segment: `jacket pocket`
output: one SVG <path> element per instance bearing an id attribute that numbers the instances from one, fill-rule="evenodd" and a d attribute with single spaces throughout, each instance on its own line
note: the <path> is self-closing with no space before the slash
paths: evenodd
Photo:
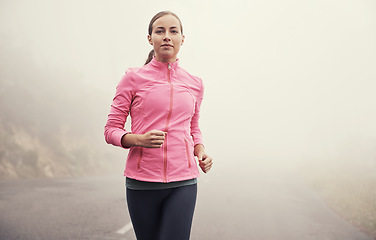
<path id="1" fill-rule="evenodd" d="M 184 139 L 185 143 L 186 152 L 188 164 L 189 169 L 191 166 L 191 161 L 190 157 L 191 159 L 190 155 L 191 157 L 189 150 L 189 144 L 187 139 Z"/>
<path id="2" fill-rule="evenodd" d="M 140 169 L 140 166 L 143 153 L 143 147 L 140 147 L 140 153 L 137 166 L 138 170 Z"/>

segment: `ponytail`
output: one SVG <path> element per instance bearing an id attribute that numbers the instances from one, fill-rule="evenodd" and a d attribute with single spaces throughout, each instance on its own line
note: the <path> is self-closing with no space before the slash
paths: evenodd
<path id="1" fill-rule="evenodd" d="M 149 53 L 148 57 L 144 65 L 148 64 L 153 58 L 155 53 L 154 49 L 152 49 Z"/>

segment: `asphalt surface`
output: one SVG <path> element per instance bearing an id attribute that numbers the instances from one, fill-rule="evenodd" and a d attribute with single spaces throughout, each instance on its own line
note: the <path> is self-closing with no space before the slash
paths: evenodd
<path id="1" fill-rule="evenodd" d="M 263 168 L 255 169 L 234 173 L 221 171 L 213 172 L 200 178 L 198 198 L 194 219 L 191 239 L 240 240 L 244 239 L 273 240 L 367 240 L 374 239 L 365 234 L 342 219 L 326 205 L 319 195 L 310 189 L 291 171 Z M 127 211 L 124 193 L 124 178 L 120 176 L 108 176 L 62 179 L 10 180 L 0 181 L 0 240 L 45 240 L 85 240 L 89 239 L 96 240 L 116 239 L 129 240 L 135 240 Z"/>

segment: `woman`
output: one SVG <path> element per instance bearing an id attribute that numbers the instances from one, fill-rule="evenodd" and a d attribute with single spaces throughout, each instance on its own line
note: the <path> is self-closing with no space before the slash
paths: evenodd
<path id="1" fill-rule="evenodd" d="M 208 172 L 212 165 L 212 158 L 206 154 L 203 146 L 201 132 L 198 126 L 200 107 L 203 96 L 203 87 L 201 79 L 191 75 L 179 66 L 177 55 L 184 40 L 181 22 L 177 15 L 171 12 L 164 11 L 155 15 L 150 21 L 148 41 L 154 47 L 145 65 L 139 68 L 128 69 L 119 84 L 114 98 L 105 128 L 105 138 L 107 143 L 129 149 L 124 175 L 126 176 L 126 191 L 128 208 L 137 239 L 142 240 L 148 240 L 189 239 L 197 191 L 197 179 L 199 173 L 194 156 L 198 159 L 200 167 L 204 173 Z M 125 120 L 130 113 L 132 122 L 132 133 L 124 130 Z"/>

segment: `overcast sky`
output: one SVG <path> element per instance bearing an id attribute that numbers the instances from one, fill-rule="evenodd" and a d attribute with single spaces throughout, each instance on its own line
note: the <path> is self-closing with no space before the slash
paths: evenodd
<path id="1" fill-rule="evenodd" d="M 10 49 L 26 49 L 34 64 L 42 71 L 53 68 L 57 75 L 68 71 L 78 73 L 79 79 L 67 79 L 67 84 L 82 80 L 92 93 L 98 95 L 98 102 L 93 104 L 101 116 L 94 120 L 102 132 L 117 83 L 127 68 L 142 66 L 151 47 L 146 39 L 149 20 L 154 14 L 162 10 L 170 10 L 178 14 L 182 21 L 186 39 L 179 55 L 181 65 L 193 74 L 203 78 L 205 86 L 205 97 L 202 107 L 201 124 L 207 151 L 221 163 L 239 161 L 263 161 L 293 165 L 299 162 L 321 159 L 336 160 L 345 157 L 356 158 L 367 161 L 375 159 L 376 131 L 376 3 L 372 0 L 326 0 L 304 1 L 293 0 L 243 1 L 238 0 L 226 1 L 175 0 L 147 1 L 109 0 L 75 0 L 61 1 L 39 0 L 0 0 L 0 41 Z"/>

